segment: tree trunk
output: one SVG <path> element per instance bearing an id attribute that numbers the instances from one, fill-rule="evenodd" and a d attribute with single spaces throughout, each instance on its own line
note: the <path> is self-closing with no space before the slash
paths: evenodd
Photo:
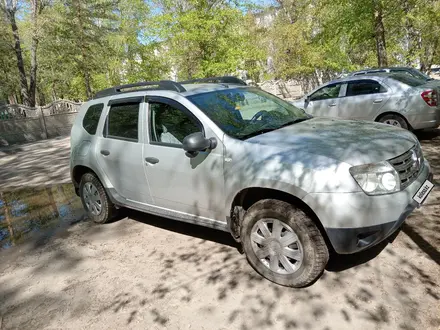
<path id="1" fill-rule="evenodd" d="M 90 76 L 87 70 L 85 69 L 83 69 L 83 74 L 85 87 L 86 93 L 87 98 L 90 99 L 92 97 L 92 93 L 90 83 Z M 84 55 L 83 58 L 84 60 Z"/>
<path id="2" fill-rule="evenodd" d="M 6 11 L 8 19 L 10 23 L 13 34 L 14 40 L 14 50 L 16 55 L 17 61 L 17 65 L 19 73 L 20 88 L 20 92 L 23 104 L 30 106 L 30 100 L 28 91 L 28 87 L 23 58 L 19 33 L 18 28 L 15 17 L 15 10 L 11 10 L 7 9 Z"/>
<path id="3" fill-rule="evenodd" d="M 74 5 L 76 10 L 77 25 L 79 37 L 79 48 L 81 52 L 81 59 L 78 64 L 79 64 L 79 68 L 84 80 L 84 85 L 87 98 L 91 99 L 92 93 L 90 83 L 90 75 L 88 71 L 86 66 L 87 60 L 87 51 L 85 48 L 83 37 L 84 30 L 83 25 L 83 18 L 81 5 L 81 1 L 76 0 L 78 1 L 74 1 Z"/>
<path id="4" fill-rule="evenodd" d="M 429 44 L 425 43 L 426 44 L 424 52 L 421 57 L 420 60 L 420 71 L 426 73 L 430 72 L 432 64 L 434 59 L 435 51 L 437 48 L 439 40 L 437 37 L 432 43 L 428 45 Z"/>
<path id="5" fill-rule="evenodd" d="M 413 20 L 410 16 L 410 12 L 412 9 L 409 3 L 409 0 L 403 0 L 402 5 L 405 15 L 405 25 L 406 33 L 408 41 L 408 46 L 407 53 L 405 57 L 406 64 L 409 66 L 412 66 L 416 52 L 419 48 L 418 49 L 419 44 L 417 40 L 417 33 L 415 29 L 413 24 Z"/>
<path id="6" fill-rule="evenodd" d="M 377 58 L 379 67 L 383 67 L 388 65 L 387 58 L 386 48 L 385 35 L 385 30 L 383 22 L 383 16 L 382 5 L 380 1 L 375 1 L 374 16 L 374 32 L 376 44 Z"/>
<path id="7" fill-rule="evenodd" d="M 36 90 L 37 68 L 37 50 L 39 41 L 37 35 L 37 29 L 38 7 L 38 0 L 31 0 L 32 8 L 32 21 L 33 29 L 32 33 L 31 52 L 31 67 L 30 72 L 29 95 L 29 104 L 31 107 L 35 107 L 36 101 Z"/>

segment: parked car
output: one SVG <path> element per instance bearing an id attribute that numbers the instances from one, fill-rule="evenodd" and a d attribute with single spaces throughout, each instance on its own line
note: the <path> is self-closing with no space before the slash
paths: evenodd
<path id="1" fill-rule="evenodd" d="M 382 73 L 399 73 L 408 75 L 417 79 L 419 79 L 425 81 L 425 82 L 434 80 L 436 79 L 432 78 L 428 75 L 422 72 L 421 71 L 411 67 L 389 67 L 387 68 L 375 68 L 357 71 L 348 73 L 347 76 L 371 75 L 373 74 Z M 440 84 L 440 80 L 436 83 Z"/>
<path id="2" fill-rule="evenodd" d="M 310 117 L 303 111 L 280 99 L 257 88 L 247 86 L 239 80 L 228 77 L 182 83 L 167 81 L 149 82 L 120 86 L 101 91 L 91 100 L 84 104 L 76 117 L 71 134 L 71 179 L 90 218 L 97 223 L 106 223 L 121 206 L 168 218 L 230 232 L 241 244 L 249 262 L 262 276 L 278 284 L 294 287 L 306 286 L 319 277 L 327 264 L 330 249 L 343 254 L 364 250 L 382 241 L 398 229 L 413 210 L 421 205 L 433 187 L 430 165 L 424 158 L 418 140 L 411 132 L 383 124 Z"/>
<path id="3" fill-rule="evenodd" d="M 336 117 L 348 119 L 369 120 L 388 124 L 398 127 L 415 130 L 429 128 L 437 128 L 440 124 L 440 113 L 439 94 L 440 88 L 432 81 L 425 81 L 400 73 L 379 74 L 371 75 L 354 76 L 336 80 L 327 83 L 317 88 L 303 98 L 291 103 L 302 109 L 314 116 Z"/>

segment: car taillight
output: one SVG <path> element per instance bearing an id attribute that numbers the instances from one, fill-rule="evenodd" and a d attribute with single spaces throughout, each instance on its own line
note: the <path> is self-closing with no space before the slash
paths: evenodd
<path id="1" fill-rule="evenodd" d="M 437 90 L 427 90 L 423 92 L 422 91 L 421 96 L 426 103 L 430 106 L 437 106 L 438 102 Z"/>

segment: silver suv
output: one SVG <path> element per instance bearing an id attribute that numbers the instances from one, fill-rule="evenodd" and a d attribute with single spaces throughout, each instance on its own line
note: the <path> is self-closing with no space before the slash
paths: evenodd
<path id="1" fill-rule="evenodd" d="M 281 285 L 300 287 L 308 285 L 320 276 L 329 260 L 329 250 L 344 254 L 353 253 L 371 247 L 395 232 L 411 212 L 422 204 L 432 188 L 430 166 L 424 158 L 417 138 L 409 131 L 378 123 L 313 118 L 289 103 L 231 77 L 180 83 L 168 81 L 150 82 L 115 87 L 97 93 L 96 97 L 83 105 L 72 128 L 71 141 L 71 178 L 90 218 L 99 224 L 108 221 L 121 206 L 161 216 L 230 232 L 237 241 L 241 241 L 246 256 L 256 271 L 266 278 Z"/>

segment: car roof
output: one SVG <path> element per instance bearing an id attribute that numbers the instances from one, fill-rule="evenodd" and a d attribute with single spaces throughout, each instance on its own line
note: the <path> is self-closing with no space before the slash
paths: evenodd
<path id="1" fill-rule="evenodd" d="M 187 96 L 232 88 L 241 88 L 250 87 L 242 80 L 232 76 L 224 76 L 222 77 L 217 77 L 196 79 L 185 81 L 177 82 L 169 80 L 151 81 L 147 81 L 123 85 L 111 87 L 100 91 L 96 93 L 92 100 L 99 100 L 104 98 L 117 99 L 131 97 L 137 97 L 145 95 L 162 95 L 170 93 L 180 95 L 185 97 Z"/>
<path id="2" fill-rule="evenodd" d="M 413 68 L 400 66 L 395 66 L 397 67 L 387 67 L 375 68 L 371 68 L 355 71 L 349 73 L 350 77 L 352 75 L 370 71 L 391 70 L 395 69 L 400 70 L 405 70 L 409 71 L 414 69 Z M 379 73 L 378 71 L 377 73 Z"/>
<path id="3" fill-rule="evenodd" d="M 329 82 L 323 85 L 327 85 L 335 83 L 343 83 L 349 81 L 353 81 L 365 79 L 371 79 L 375 80 L 380 81 L 384 80 L 385 76 L 385 75 L 378 73 L 370 73 L 372 74 L 367 74 L 360 76 L 349 76 L 341 78 L 336 79 Z"/>

